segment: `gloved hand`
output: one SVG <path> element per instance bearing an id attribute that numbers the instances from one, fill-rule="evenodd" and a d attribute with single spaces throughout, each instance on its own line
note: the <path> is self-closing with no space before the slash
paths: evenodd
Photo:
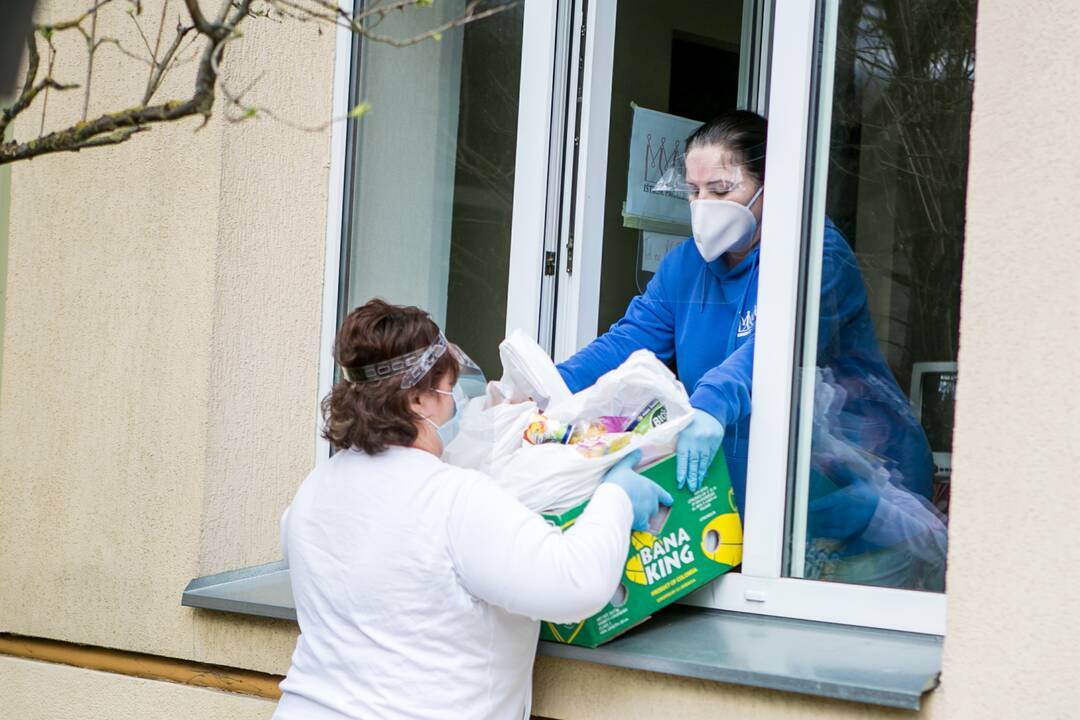
<path id="1" fill-rule="evenodd" d="M 602 482 L 615 484 L 622 488 L 630 498 L 633 509 L 632 530 L 646 530 L 651 517 L 659 511 L 659 503 L 670 507 L 673 502 L 672 496 L 653 481 L 634 471 L 634 467 L 641 459 L 641 451 L 637 450 L 627 456 L 607 471 Z"/>
<path id="2" fill-rule="evenodd" d="M 704 477 L 721 446 L 724 435 L 724 426 L 708 412 L 695 408 L 693 421 L 680 433 L 677 443 L 677 486 L 680 490 L 687 485 L 692 493 L 701 488 Z"/>

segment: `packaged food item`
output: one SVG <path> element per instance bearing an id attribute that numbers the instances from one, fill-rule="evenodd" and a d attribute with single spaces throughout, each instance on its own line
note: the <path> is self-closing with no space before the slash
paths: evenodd
<path id="1" fill-rule="evenodd" d="M 585 441 L 602 437 L 607 434 L 623 432 L 625 428 L 626 418 L 608 416 L 595 419 L 588 419 L 573 423 L 569 444 L 577 444 Z"/>
<path id="2" fill-rule="evenodd" d="M 575 445 L 585 457 L 602 457 L 626 446 L 630 442 L 632 434 L 643 435 L 651 429 L 667 421 L 667 408 L 658 400 L 652 400 L 632 416 L 611 415 L 583 419 L 570 423 L 564 423 L 549 417 L 539 410 L 533 413 L 523 435 L 525 443 L 535 445 L 550 443 Z"/>
<path id="3" fill-rule="evenodd" d="M 599 436 L 590 438 L 574 443 L 574 447 L 587 458 L 596 458 L 611 454 L 629 445 L 632 437 L 632 433 L 606 433 Z"/>
<path id="4" fill-rule="evenodd" d="M 666 407 L 660 400 L 652 400 L 634 415 L 624 429 L 642 436 L 653 428 L 666 423 L 668 419 L 668 412 Z"/>
<path id="5" fill-rule="evenodd" d="M 534 445 L 549 443 L 566 444 L 570 439 L 575 425 L 565 424 L 547 417 L 541 411 L 535 411 L 523 433 L 523 438 L 526 443 Z"/>

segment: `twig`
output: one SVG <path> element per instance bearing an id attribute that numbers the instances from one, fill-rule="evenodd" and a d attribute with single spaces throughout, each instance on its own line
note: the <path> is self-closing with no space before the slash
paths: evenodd
<path id="1" fill-rule="evenodd" d="M 96 42 L 96 48 L 106 44 L 115 46 L 120 53 L 131 59 L 147 66 L 152 67 L 153 65 L 150 61 L 128 50 L 122 45 L 118 39 L 110 37 L 103 37 Z"/>
<path id="2" fill-rule="evenodd" d="M 112 2 L 112 0 L 95 0 L 95 6 L 71 20 L 50 24 L 45 24 L 34 26 L 38 29 L 55 31 L 59 32 L 73 29 L 77 29 L 83 32 L 81 25 L 87 18 L 94 16 L 99 12 L 102 7 Z"/>
<path id="3" fill-rule="evenodd" d="M 46 73 L 46 80 L 51 80 L 53 72 L 53 68 L 55 57 L 55 47 L 52 42 L 51 35 L 48 40 L 49 54 L 48 67 Z M 39 135 L 44 134 L 44 128 L 46 117 L 48 98 L 50 85 L 46 84 L 44 90 L 41 119 L 40 124 Z"/>
<path id="4" fill-rule="evenodd" d="M 397 0 L 389 5 L 372 7 L 352 15 L 334 4 L 320 0 L 309 0 L 326 11 L 321 13 L 310 9 L 297 0 L 271 0 L 275 5 L 288 7 L 298 12 L 304 13 L 309 19 L 320 20 L 340 28 L 350 30 L 371 40 L 399 48 L 408 47 L 430 39 L 438 40 L 447 31 L 501 13 L 514 7 L 519 3 L 513 2 L 477 12 L 476 8 L 482 5 L 482 0 L 472 0 L 466 7 L 462 15 L 422 33 L 402 39 L 383 34 L 375 33 L 372 29 L 389 13 L 419 4 L 418 0 Z M 363 19 L 377 15 L 377 21 L 371 25 L 365 25 Z"/>
<path id="5" fill-rule="evenodd" d="M 173 63 L 184 39 L 194 27 L 177 25 L 177 34 L 172 43 L 159 62 L 155 59 L 154 65 L 151 70 L 151 75 L 142 101 L 144 105 L 148 103 L 159 88 Z"/>
<path id="6" fill-rule="evenodd" d="M 82 120 L 86 121 L 88 111 L 91 89 L 92 78 L 94 59 L 97 48 L 96 39 L 96 32 L 98 16 L 98 9 L 100 5 L 100 0 L 95 0 L 89 40 L 88 59 L 82 115 Z"/>
<path id="7" fill-rule="evenodd" d="M 442 24 L 424 33 L 402 40 L 397 40 L 389 36 L 378 34 L 365 30 L 361 33 L 370 40 L 383 43 L 399 48 L 411 46 L 431 38 L 438 39 L 446 31 L 469 23 L 495 15 L 516 5 L 516 3 L 508 4 L 477 13 L 471 12 L 480 2 L 471 2 L 467 7 L 464 14 L 460 17 Z"/>
<path id="8" fill-rule="evenodd" d="M 138 32 L 150 57 L 154 59 L 155 51 L 151 46 L 148 38 L 145 34 L 137 18 L 133 15 L 130 16 Z"/>
<path id="9" fill-rule="evenodd" d="M 158 66 L 158 54 L 168 12 L 168 8 L 169 0 L 164 0 L 161 12 L 159 27 L 151 57 L 151 67 L 149 72 L 142 102 L 145 104 L 149 101 L 153 84 L 154 76 Z"/>

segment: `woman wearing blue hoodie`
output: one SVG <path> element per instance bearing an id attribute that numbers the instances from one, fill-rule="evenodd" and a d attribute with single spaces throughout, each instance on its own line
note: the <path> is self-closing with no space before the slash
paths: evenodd
<path id="1" fill-rule="evenodd" d="M 605 333 L 558 367 L 572 392 L 579 391 L 622 363 L 635 350 L 646 348 L 674 367 L 689 392 L 696 416 L 678 440 L 678 483 L 696 492 L 717 452 L 724 449 L 740 514 L 744 508 L 758 286 L 760 229 L 764 187 L 766 123 L 763 117 L 743 110 L 727 113 L 702 126 L 687 139 L 684 191 L 690 203 L 693 236 L 666 256 L 643 294 L 633 299 L 625 315 Z M 930 498 L 933 461 L 926 438 L 883 357 L 870 319 L 865 288 L 854 255 L 840 231 L 827 220 L 824 239 L 818 366 L 829 370 L 820 387 L 829 392 L 828 411 L 815 418 L 809 521 L 811 531 L 829 539 L 823 550 L 832 559 L 846 550 L 860 555 L 911 543 L 910 533 L 925 534 L 927 524 L 941 523 L 922 517 L 915 523 L 893 523 L 879 546 L 865 537 L 879 513 L 883 481 L 901 494 Z M 903 586 L 911 581 L 908 570 L 883 577 L 873 569 L 863 581 Z M 837 442 L 844 448 L 843 460 L 836 460 Z M 866 467 L 882 470 L 867 478 Z"/>

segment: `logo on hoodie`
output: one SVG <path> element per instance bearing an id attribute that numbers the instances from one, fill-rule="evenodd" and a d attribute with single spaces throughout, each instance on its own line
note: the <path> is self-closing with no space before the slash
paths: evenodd
<path id="1" fill-rule="evenodd" d="M 756 304 L 753 309 L 748 311 L 740 317 L 737 333 L 737 338 L 743 338 L 753 333 L 756 324 L 757 310 Z"/>

